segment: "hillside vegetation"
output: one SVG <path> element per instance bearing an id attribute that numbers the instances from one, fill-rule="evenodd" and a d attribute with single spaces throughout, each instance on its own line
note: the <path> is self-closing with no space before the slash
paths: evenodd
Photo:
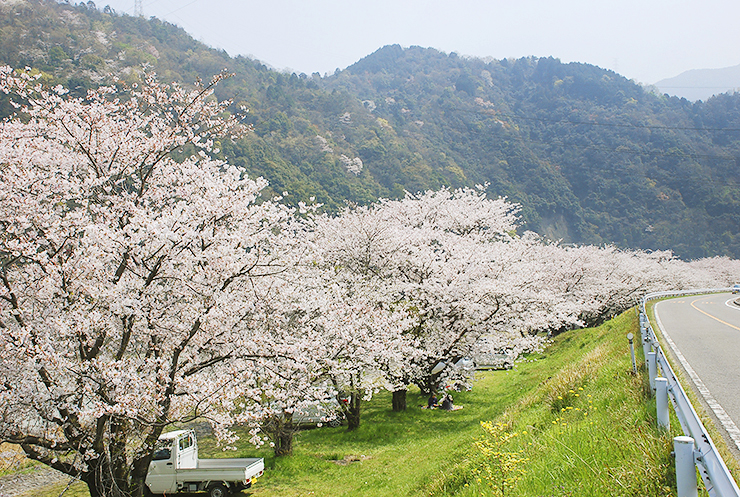
<path id="1" fill-rule="evenodd" d="M 650 92 L 614 72 L 579 63 L 565 64 L 554 58 L 525 58 L 517 60 L 481 60 L 418 47 L 386 46 L 335 75 L 280 74 L 257 61 L 208 48 L 177 27 L 155 19 L 134 18 L 88 4 L 68 5 L 46 0 L 0 2 L 0 62 L 17 67 L 30 66 L 44 72 L 48 81 L 66 85 L 74 95 L 109 79 L 131 80 L 139 76 L 142 64 L 153 66 L 162 81 L 207 79 L 225 67 L 236 75 L 218 88 L 218 96 L 248 107 L 255 132 L 235 144 L 224 144 L 220 155 L 254 175 L 266 176 L 274 193 L 286 192 L 293 203 L 314 197 L 332 211 L 348 201 L 364 204 L 381 197 L 401 198 L 403 192 L 490 183 L 489 194 L 522 203 L 523 227 L 569 243 L 608 244 L 634 248 L 669 249 L 684 258 L 726 255 L 740 258 L 740 192 L 737 157 L 740 144 L 740 95 L 724 94 L 696 103 Z M 11 112 L 3 100 L 2 113 Z"/>

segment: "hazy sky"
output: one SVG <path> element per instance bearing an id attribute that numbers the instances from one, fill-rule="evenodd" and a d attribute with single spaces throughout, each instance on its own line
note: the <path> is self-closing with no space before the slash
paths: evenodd
<path id="1" fill-rule="evenodd" d="M 447 53 L 501 59 L 528 56 L 553 56 L 564 62 L 585 62 L 616 71 L 638 82 L 650 84 L 691 69 L 722 68 L 740 64 L 740 1 L 734 0 L 460 0 L 453 1 L 421 0 L 204 0 L 141 0 L 145 17 L 154 16 L 180 26 L 197 39 L 213 47 L 223 49 L 233 56 L 240 54 L 255 58 L 279 70 L 325 74 L 348 66 L 385 45 L 432 47 Z M 119 13 L 134 14 L 134 0 L 97 0 L 98 7 L 109 5 Z"/>

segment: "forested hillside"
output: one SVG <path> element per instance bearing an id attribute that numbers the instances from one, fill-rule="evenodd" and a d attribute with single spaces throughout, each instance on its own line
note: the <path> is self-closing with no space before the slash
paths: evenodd
<path id="1" fill-rule="evenodd" d="M 334 210 L 346 200 L 365 204 L 379 197 L 401 197 L 403 192 L 489 183 L 489 194 L 522 203 L 523 227 L 570 243 L 612 243 L 624 247 L 672 250 L 684 259 L 726 254 L 740 259 L 740 96 L 723 94 L 699 103 L 654 94 L 613 72 L 585 64 L 563 64 L 558 59 L 480 60 L 418 47 L 387 46 L 332 76 L 282 74 L 254 60 L 207 48 L 179 28 L 155 19 L 133 18 L 88 4 L 69 5 L 47 0 L 0 0 L 0 63 L 42 71 L 44 82 L 64 84 L 75 95 L 104 82 L 134 80 L 148 63 L 163 81 L 193 82 L 198 76 L 206 80 L 225 67 L 236 75 L 219 86 L 217 96 L 247 107 L 255 132 L 235 143 L 222 143 L 220 154 L 232 163 L 269 179 L 273 193 L 287 192 L 286 198 L 295 202 L 312 197 Z M 12 110 L 2 101 L 4 115 Z"/>
<path id="2" fill-rule="evenodd" d="M 452 183 L 490 182 L 492 191 L 523 203 L 527 228 L 569 241 L 592 243 L 613 242 L 623 246 L 672 249 L 685 257 L 730 253 L 739 256 L 737 239 L 740 192 L 738 188 L 738 95 L 722 95 L 698 104 L 650 93 L 615 73 L 584 64 L 564 64 L 554 58 L 489 61 L 462 58 L 416 47 L 406 50 L 393 46 L 384 48 L 324 82 L 329 87 L 354 93 L 364 100 L 372 100 L 373 114 L 382 119 L 436 172 Z"/>

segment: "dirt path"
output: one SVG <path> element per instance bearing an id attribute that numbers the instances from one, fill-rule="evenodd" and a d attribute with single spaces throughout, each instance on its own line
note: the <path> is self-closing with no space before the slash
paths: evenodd
<path id="1" fill-rule="evenodd" d="M 67 481 L 69 477 L 52 469 L 44 467 L 39 467 L 30 470 L 0 477 L 0 497 L 13 497 L 27 493 L 47 487 L 61 481 Z"/>

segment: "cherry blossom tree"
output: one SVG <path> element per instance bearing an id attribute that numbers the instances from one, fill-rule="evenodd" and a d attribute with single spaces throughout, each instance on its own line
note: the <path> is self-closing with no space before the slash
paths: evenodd
<path id="1" fill-rule="evenodd" d="M 551 316 L 569 316 L 569 319 L 551 322 L 542 319 L 540 329 L 551 333 L 574 327 L 596 325 L 637 304 L 642 296 L 651 291 L 670 289 L 698 288 L 702 286 L 696 284 L 701 280 L 707 281 L 705 272 L 701 277 L 698 272 L 692 272 L 688 263 L 675 259 L 670 251 L 649 252 L 636 250 L 621 250 L 611 246 L 598 247 L 592 246 L 561 246 L 556 243 L 544 243 L 532 248 L 531 256 L 542 266 L 540 272 L 540 285 L 559 295 L 556 306 L 549 310 Z M 705 286 L 719 285 L 716 280 Z"/>
<path id="2" fill-rule="evenodd" d="M 740 282 L 740 260 L 736 260 L 725 257 L 713 257 L 688 262 L 682 267 L 683 271 L 678 268 L 673 273 L 678 277 L 682 277 L 683 288 L 711 288 L 721 286 L 730 287 L 735 284 Z"/>
<path id="3" fill-rule="evenodd" d="M 360 426 L 361 402 L 369 399 L 379 390 L 386 387 L 389 379 L 386 373 L 391 368 L 417 356 L 419 351 L 417 340 L 405 332 L 415 326 L 416 320 L 406 306 L 380 301 L 374 297 L 372 288 L 368 288 L 364 281 L 351 278 L 350 282 L 333 279 L 329 285 L 324 284 L 311 294 L 310 307 L 314 316 L 310 328 L 320 332 L 323 338 L 320 349 L 315 351 L 319 366 L 336 390 L 347 401 L 339 403 L 347 420 L 349 432 Z"/>
<path id="4" fill-rule="evenodd" d="M 360 426 L 362 400 L 369 400 L 375 392 L 386 386 L 386 378 L 383 372 L 387 365 L 400 363 L 417 354 L 418 348 L 413 337 L 404 333 L 415 325 L 415 319 L 405 306 L 382 301 L 377 298 L 377 290 L 370 281 L 355 274 L 327 266 L 317 257 L 303 267 L 295 293 L 281 292 L 281 297 L 290 301 L 280 308 L 290 311 L 290 323 L 273 333 L 275 343 L 289 344 L 294 360 L 301 368 L 295 368 L 293 378 L 310 376 L 310 382 L 323 388 L 326 394 L 337 398 L 337 406 L 346 418 L 349 432 Z M 295 404 L 292 409 L 300 408 L 303 404 Z"/>
<path id="5" fill-rule="evenodd" d="M 415 382 L 427 391 L 436 387 L 440 380 L 461 373 L 453 367 L 437 370 L 440 362 L 451 364 L 470 354 L 477 339 L 485 333 L 505 333 L 512 328 L 528 326 L 526 321 L 545 314 L 534 312 L 546 305 L 548 293 L 540 290 L 528 264 L 527 251 L 532 244 L 539 243 L 535 236 L 515 237 L 517 207 L 501 199 L 489 200 L 482 189 L 443 190 L 408 196 L 400 201 L 384 200 L 370 207 L 348 208 L 339 216 L 320 219 L 316 226 L 326 265 L 363 279 L 376 289 L 373 297 L 376 301 L 405 306 L 414 311 L 415 325 L 404 332 L 418 345 L 418 352 L 399 361 L 389 362 L 383 372 L 394 388 L 394 409 L 404 409 L 406 386 Z"/>
<path id="6" fill-rule="evenodd" d="M 92 496 L 141 495 L 155 441 L 164 429 L 178 422 L 204 417 L 220 428 L 228 426 L 244 399 L 258 396 L 252 367 L 264 339 L 252 325 L 263 317 L 259 288 L 300 258 L 290 211 L 276 202 L 258 200 L 266 181 L 248 179 L 237 169 L 209 157 L 216 136 L 236 136 L 246 131 L 210 94 L 222 76 L 189 92 L 176 85 L 160 85 L 151 74 L 143 83 L 127 88 L 104 87 L 89 92 L 85 98 L 66 98 L 62 88 L 44 89 L 27 73 L 1 68 L 0 89 L 16 102 L 17 114 L 0 124 L 0 363 L 2 378 L 0 386 L 0 440 L 19 444 L 28 456 L 87 483 Z M 173 160 L 174 151 L 184 159 Z"/>
<path id="7" fill-rule="evenodd" d="M 329 380 L 319 358 L 319 345 L 329 334 L 321 332 L 315 333 L 309 323 L 316 313 L 305 306 L 306 289 L 299 271 L 285 271 L 259 296 L 265 311 L 249 326 L 253 330 L 259 327 L 261 335 L 267 338 L 260 343 L 259 350 L 252 360 L 252 368 L 255 372 L 253 390 L 260 393 L 249 399 L 253 405 L 242 404 L 237 420 L 246 423 L 257 424 L 263 436 L 268 438 L 276 456 L 286 456 L 292 453 L 294 435 L 301 427 L 292 420 L 294 413 L 312 409 L 319 405 L 330 404 L 332 399 L 337 399 L 338 393 Z M 327 420 L 335 413 L 327 412 Z"/>
<path id="8" fill-rule="evenodd" d="M 436 272 L 407 283 L 404 290 L 419 311 L 420 326 L 418 332 L 425 354 L 422 366 L 423 374 L 413 381 L 424 391 L 434 390 L 439 384 L 461 379 L 458 375 L 467 373 L 451 366 L 462 359 L 473 356 L 480 337 L 493 334 L 512 343 L 522 337 L 522 333 L 558 317 L 547 311 L 554 305 L 554 293 L 540 286 L 540 276 L 530 257 L 530 249 L 539 243 L 536 237 L 528 236 L 518 237 L 502 233 L 491 239 L 487 232 L 483 237 L 457 236 L 448 239 L 436 252 L 444 254 L 445 262 Z M 436 366 L 442 363 L 446 366 L 441 370 Z"/>

